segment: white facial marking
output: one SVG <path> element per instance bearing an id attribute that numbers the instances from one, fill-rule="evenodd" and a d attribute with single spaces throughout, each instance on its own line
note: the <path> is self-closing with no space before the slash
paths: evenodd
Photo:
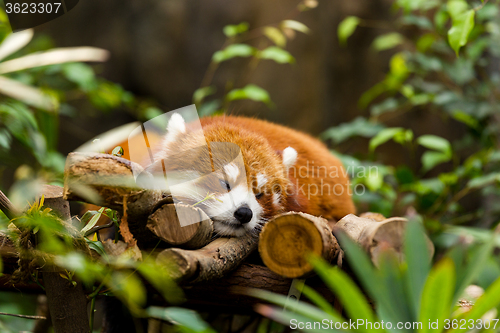
<path id="1" fill-rule="evenodd" d="M 245 183 L 237 186 L 227 193 L 215 196 L 221 201 L 216 200 L 210 201 L 210 204 L 207 208 L 207 215 L 214 219 L 214 227 L 216 232 L 221 235 L 238 236 L 242 236 L 256 227 L 261 218 L 263 211 L 263 209 L 255 198 L 253 193 Z M 241 224 L 234 218 L 234 212 L 243 205 L 247 205 L 252 211 L 252 219 L 241 227 Z"/>
<path id="2" fill-rule="evenodd" d="M 263 174 L 262 173 L 258 173 L 256 179 L 257 177 L 257 188 L 259 188 L 259 189 L 264 186 L 267 182 L 268 181 L 267 177 Z"/>
<path id="3" fill-rule="evenodd" d="M 297 160 L 297 152 L 294 148 L 290 147 L 288 147 L 283 150 L 283 163 L 285 167 L 286 171 L 287 170 L 295 164 Z"/>
<path id="4" fill-rule="evenodd" d="M 224 167 L 225 174 L 227 175 L 228 179 L 234 182 L 236 181 L 240 173 L 238 166 L 233 163 L 232 163 L 225 166 Z"/>

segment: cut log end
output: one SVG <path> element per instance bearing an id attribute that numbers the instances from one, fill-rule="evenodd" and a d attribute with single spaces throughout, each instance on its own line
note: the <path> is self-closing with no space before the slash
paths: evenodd
<path id="1" fill-rule="evenodd" d="M 213 226 L 211 221 L 207 215 L 200 209 L 192 206 L 181 204 L 165 203 L 157 209 L 148 217 L 147 228 L 159 238 L 169 244 L 184 248 L 193 249 L 202 247 L 210 242 L 213 231 Z"/>
<path id="2" fill-rule="evenodd" d="M 259 244 L 259 252 L 263 261 L 268 268 L 276 273 L 289 278 L 295 278 L 307 276 L 313 269 L 307 260 L 306 255 L 313 254 L 324 258 L 329 261 L 331 261 L 339 249 L 338 245 L 329 228 L 326 220 L 303 213 L 286 213 L 275 218 L 268 222 L 263 229 L 260 235 Z"/>

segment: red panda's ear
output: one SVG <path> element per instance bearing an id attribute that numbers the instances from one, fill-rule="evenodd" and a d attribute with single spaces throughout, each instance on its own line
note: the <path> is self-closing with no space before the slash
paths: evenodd
<path id="1" fill-rule="evenodd" d="M 287 170 L 293 166 L 294 166 L 297 160 L 297 156 L 298 156 L 297 152 L 294 148 L 290 147 L 288 147 L 283 150 L 282 155 L 283 164 L 284 164 L 286 170 Z"/>
<path id="2" fill-rule="evenodd" d="M 185 122 L 182 116 L 178 113 L 173 113 L 169 120 L 167 128 L 166 140 L 167 142 L 172 141 L 180 134 L 186 132 L 186 129 Z"/>

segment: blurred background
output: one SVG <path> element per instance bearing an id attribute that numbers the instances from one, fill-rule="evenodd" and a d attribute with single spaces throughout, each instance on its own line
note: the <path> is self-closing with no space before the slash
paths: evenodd
<path id="1" fill-rule="evenodd" d="M 21 201 L 30 181 L 41 178 L 60 183 L 66 154 L 106 131 L 136 120 L 143 121 L 195 102 L 201 115 L 225 113 L 258 117 L 302 130 L 322 139 L 344 163 L 354 184 L 364 184 L 365 192 L 353 195 L 360 211 L 372 210 L 389 215 L 425 215 L 428 228 L 438 232 L 444 224 L 456 222 L 490 227 L 498 223 L 498 121 L 500 24 L 497 1 L 431 0 L 275 1 L 271 2 L 243 0 L 234 2 L 181 0 L 109 1 L 85 0 L 63 16 L 35 28 L 33 39 L 3 59 L 5 77 L 40 89 L 40 93 L 54 102 L 52 109 L 27 101 L 14 105 L 35 116 L 36 127 L 29 129 L 29 118 L 25 138 L 3 129 L 1 188 L 10 191 L 15 200 Z M 58 64 L 11 70 L 8 61 L 30 53 L 79 46 L 92 46 L 109 51 L 109 57 L 85 63 L 72 61 L 70 57 Z M 3 17 L 3 42 L 18 34 L 9 35 L 8 21 Z M 358 174 L 365 166 L 377 166 L 377 174 Z"/>
<path id="2" fill-rule="evenodd" d="M 323 141 L 343 163 L 355 189 L 353 197 L 359 213 L 369 211 L 391 216 L 403 216 L 422 223 L 436 247 L 436 260 L 450 248 L 455 262 L 466 261 L 477 275 L 475 283 L 485 288 L 500 275 L 500 264 L 496 250 L 484 260 L 472 255 L 477 250 L 458 255 L 454 248 L 477 247 L 491 239 L 492 245 L 500 219 L 500 60 L 500 13 L 498 0 L 360 0 L 338 1 L 310 0 L 238 1 L 206 0 L 83 0 L 67 14 L 33 29 L 12 33 L 2 0 L 0 0 L 0 188 L 16 206 L 23 207 L 36 196 L 43 183 L 62 185 L 66 155 L 110 130 L 135 121 L 144 122 L 166 112 L 195 103 L 201 116 L 226 113 L 262 118 L 307 132 Z M 0 297 L 0 311 L 33 313 L 35 297 L 29 296 L 15 304 L 19 295 Z M 11 318 L 0 321 L 0 329 L 20 330 L 21 323 Z M 0 232 L 7 232 L 10 221 L 0 213 Z M 387 277 L 388 291 L 393 285 L 391 274 Z"/>
<path id="3" fill-rule="evenodd" d="M 285 19 L 292 19 L 302 22 L 311 30 L 308 34 L 297 32 L 294 38 L 287 41 L 285 48 L 296 60 L 294 64 L 284 65 L 269 61 L 262 61 L 256 65 L 251 64 L 248 58 L 235 59 L 221 64 L 212 80 L 221 94 L 227 81 L 239 87 L 252 82 L 268 91 L 275 105 L 273 109 L 258 103 L 236 103 L 230 107 L 229 112 L 261 117 L 312 133 L 318 134 L 333 125 L 350 120 L 361 112 L 356 107 L 360 95 L 383 77 L 391 53 L 379 54 L 370 48 L 373 38 L 382 31 L 375 29 L 362 29 L 352 37 L 347 47 L 340 47 L 337 37 L 337 26 L 348 14 L 373 19 L 392 19 L 390 13 L 391 1 L 326 1 L 314 4 L 315 8 L 302 12 L 297 9 L 298 1 L 201 1 L 105 1 L 90 1 L 80 2 L 77 8 L 60 18 L 36 29 L 37 32 L 50 34 L 58 46 L 96 46 L 111 51 L 111 58 L 101 68 L 103 77 L 118 83 L 136 95 L 153 99 L 162 110 L 168 111 L 191 104 L 194 91 L 201 87 L 213 54 L 227 42 L 223 30 L 224 26 L 247 22 L 251 29 L 277 25 Z M 261 48 L 274 44 L 270 39 L 254 38 L 247 41 L 250 45 Z"/>

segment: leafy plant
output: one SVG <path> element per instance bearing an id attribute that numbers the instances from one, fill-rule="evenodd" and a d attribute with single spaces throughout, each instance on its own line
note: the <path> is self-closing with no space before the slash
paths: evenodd
<path id="1" fill-rule="evenodd" d="M 385 78 L 363 94 L 358 101 L 364 115 L 326 131 L 322 136 L 325 140 L 332 140 L 337 146 L 335 153 L 343 160 L 346 166 L 356 170 L 370 166 L 378 167 L 378 171 L 367 176 L 351 173 L 353 185 L 365 185 L 366 191 L 356 191 L 354 197 L 361 211 L 367 210 L 380 212 L 388 216 L 419 213 L 423 216 L 427 227 L 433 232 L 441 231 L 445 224 L 480 223 L 494 225 L 500 220 L 498 164 L 500 157 L 498 115 L 500 71 L 495 64 L 500 56 L 499 21 L 498 1 L 468 2 L 461 0 L 410 1 L 396 0 L 393 7 L 399 11 L 394 23 L 369 21 L 351 16 L 344 19 L 338 26 L 339 41 L 342 45 L 359 29 L 375 27 L 391 30 L 376 38 L 372 45 L 376 51 L 393 52 Z M 412 112 L 421 114 L 427 113 L 462 132 L 461 138 L 451 140 L 438 133 L 414 133 L 414 128 L 394 127 L 401 116 Z M 409 157 L 406 165 L 392 166 L 377 161 L 376 150 L 390 141 L 402 146 L 399 151 Z M 358 148 L 354 157 L 343 155 L 342 143 L 357 137 L 370 138 L 368 154 L 361 154 Z M 464 199 L 472 193 L 479 194 L 481 202 L 496 202 L 487 206 L 463 208 Z"/>
<path id="2" fill-rule="evenodd" d="M 500 277 L 484 286 L 487 290 L 475 303 L 472 310 L 458 311 L 458 301 L 467 286 L 477 281 L 486 261 L 492 254 L 493 245 L 499 234 L 490 232 L 486 243 L 473 245 L 469 247 L 459 244 L 453 248 L 431 268 L 431 259 L 422 225 L 414 220 L 408 226 L 405 237 L 404 261 L 399 261 L 392 252 L 387 251 L 381 255 L 377 268 L 373 265 L 365 252 L 345 235 L 341 240 L 349 264 L 367 296 L 348 275 L 338 267 L 333 267 L 321 259 L 315 257 L 311 258 L 317 273 L 338 299 L 344 307 L 345 315 L 341 314 L 311 287 L 303 285 L 303 293 L 314 305 L 301 301 L 284 309 L 263 305 L 257 308 L 258 312 L 289 327 L 306 332 L 317 332 L 327 329 L 333 332 L 437 332 L 450 331 L 471 332 L 479 329 L 499 327 L 498 320 L 484 316 L 489 311 L 500 306 Z M 260 290 L 252 290 L 251 295 L 284 308 L 287 297 Z M 470 252 L 464 257 L 456 254 Z"/>
<path id="3" fill-rule="evenodd" d="M 256 70 L 259 62 L 269 60 L 279 64 L 295 64 L 295 59 L 285 48 L 288 42 L 293 39 L 296 33 L 309 33 L 309 28 L 299 21 L 292 19 L 286 19 L 276 24 L 252 29 L 248 23 L 242 22 L 236 25 L 228 25 L 223 28 L 223 32 L 227 38 L 221 49 L 213 54 L 211 62 L 204 77 L 201 87 L 194 92 L 193 99 L 201 116 L 216 114 L 227 111 L 231 102 L 244 99 L 264 103 L 273 109 L 274 105 L 267 90 L 254 84 L 248 84 L 243 87 L 234 87 L 234 78 L 228 80 L 223 88 L 223 93 L 217 96 L 217 92 L 221 90 L 212 82 L 217 69 L 226 62 L 236 58 L 248 58 L 248 65 L 252 70 Z M 317 6 L 317 1 L 302 1 L 297 7 L 294 16 Z"/>

